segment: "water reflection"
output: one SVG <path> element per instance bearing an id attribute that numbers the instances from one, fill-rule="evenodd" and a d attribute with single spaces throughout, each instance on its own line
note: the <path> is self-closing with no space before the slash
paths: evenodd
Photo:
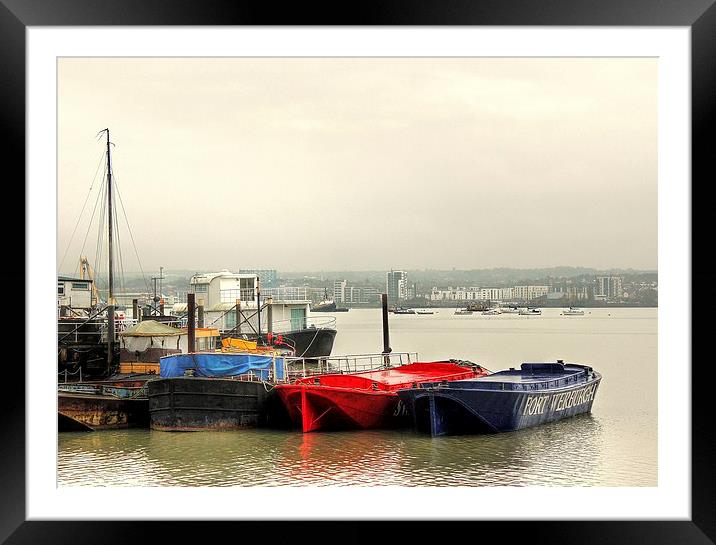
<path id="1" fill-rule="evenodd" d="M 556 486 L 627 485 L 610 481 L 608 469 L 602 459 L 603 426 L 593 415 L 582 415 L 571 419 L 521 431 L 493 435 L 432 437 L 409 430 L 386 430 L 310 433 L 263 430 L 246 430 L 235 432 L 173 433 L 144 430 L 126 430 L 91 434 L 81 433 L 61 434 L 60 485 L 87 482 L 86 466 L 93 468 L 91 484 L 118 486 L 465 486 L 532 486 L 537 485 Z M 632 480 L 648 481 L 652 473 L 646 464 L 640 473 L 631 469 Z"/>

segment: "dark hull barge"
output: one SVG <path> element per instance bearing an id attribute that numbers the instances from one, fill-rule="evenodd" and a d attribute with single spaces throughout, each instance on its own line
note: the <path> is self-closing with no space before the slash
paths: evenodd
<path id="1" fill-rule="evenodd" d="M 244 380 L 228 378 L 177 377 L 156 380 L 149 383 L 149 409 L 151 429 L 162 431 L 223 431 L 257 427 L 263 425 L 266 419 L 266 402 L 270 388 L 263 382 L 255 380 Z"/>
<path id="2" fill-rule="evenodd" d="M 266 425 L 269 394 L 276 380 L 284 380 L 284 357 L 273 355 L 238 353 L 193 353 L 163 357 L 160 362 L 161 378 L 148 382 L 150 429 L 162 431 L 219 431 L 236 430 Z"/>
<path id="3" fill-rule="evenodd" d="M 415 387 L 398 391 L 398 395 L 406 404 L 412 416 L 415 429 L 435 436 L 464 434 L 508 432 L 556 421 L 590 411 L 602 376 L 589 366 L 558 363 L 523 363 L 520 369 L 505 370 L 479 378 L 446 382 L 436 382 L 420 384 Z"/>

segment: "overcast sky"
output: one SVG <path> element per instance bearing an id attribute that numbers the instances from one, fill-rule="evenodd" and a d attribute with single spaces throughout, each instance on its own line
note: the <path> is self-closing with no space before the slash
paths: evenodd
<path id="1" fill-rule="evenodd" d="M 657 269 L 657 59 L 264 59 L 60 59 L 58 67 L 58 263 L 67 274 L 73 272 L 84 241 L 84 254 L 95 259 L 97 212 L 88 235 L 88 224 L 101 183 L 93 178 L 106 144 L 94 136 L 108 126 L 111 132 L 113 168 L 143 270 L 273 268 L 285 271 L 579 266 Z M 120 233 L 124 270 L 140 270 L 121 212 Z M 69 243 L 88 194 L 81 221 Z"/>

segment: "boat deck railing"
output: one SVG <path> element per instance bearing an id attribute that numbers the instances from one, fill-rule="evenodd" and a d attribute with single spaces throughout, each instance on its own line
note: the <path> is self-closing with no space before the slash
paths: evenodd
<path id="1" fill-rule="evenodd" d="M 329 373 L 353 373 L 370 371 L 399 366 L 416 362 L 418 358 L 418 352 L 395 352 L 387 354 L 382 353 L 352 354 L 312 358 L 286 357 L 284 361 L 286 368 L 286 376 L 290 379 Z"/>
<path id="2" fill-rule="evenodd" d="M 58 392 L 72 393 L 77 394 L 98 395 L 112 397 L 119 399 L 141 399 L 147 397 L 147 385 L 137 386 L 118 386 L 99 384 L 83 383 L 60 383 L 58 386 Z"/>
<path id="3" fill-rule="evenodd" d="M 62 320 L 60 329 L 58 325 L 58 341 L 71 344 L 90 343 L 88 344 L 107 342 L 107 330 L 108 328 L 106 320 L 101 322 L 78 319 L 76 320 Z M 119 340 L 120 334 L 138 323 L 138 319 L 126 318 L 124 319 L 115 319 L 115 340 Z"/>

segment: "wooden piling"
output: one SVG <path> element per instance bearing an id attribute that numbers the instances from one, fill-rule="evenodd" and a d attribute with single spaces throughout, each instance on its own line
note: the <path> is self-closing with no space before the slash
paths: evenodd
<path id="1" fill-rule="evenodd" d="M 236 299 L 236 331 L 237 335 L 241 333 L 241 301 L 240 299 Z"/>
<path id="2" fill-rule="evenodd" d="M 388 322 L 388 302 L 387 293 L 381 294 L 382 310 L 383 339 L 384 348 L 383 349 L 383 354 L 385 355 L 389 354 L 392 350 L 390 347 L 389 333 Z M 389 359 L 387 356 L 385 359 L 386 364 L 389 364 Z"/>
<path id="3" fill-rule="evenodd" d="M 198 327 L 203 329 L 204 325 L 204 303 L 203 299 L 199 299 L 198 302 L 197 308 L 198 312 Z"/>
<path id="4" fill-rule="evenodd" d="M 187 329 L 188 337 L 188 353 L 195 353 L 195 294 L 189 293 L 187 296 L 187 323 L 188 331 Z"/>
<path id="5" fill-rule="evenodd" d="M 270 295 L 267 299 L 267 332 L 269 333 L 273 333 L 272 322 L 273 317 L 272 315 L 273 311 L 272 309 L 273 303 L 272 298 Z"/>

